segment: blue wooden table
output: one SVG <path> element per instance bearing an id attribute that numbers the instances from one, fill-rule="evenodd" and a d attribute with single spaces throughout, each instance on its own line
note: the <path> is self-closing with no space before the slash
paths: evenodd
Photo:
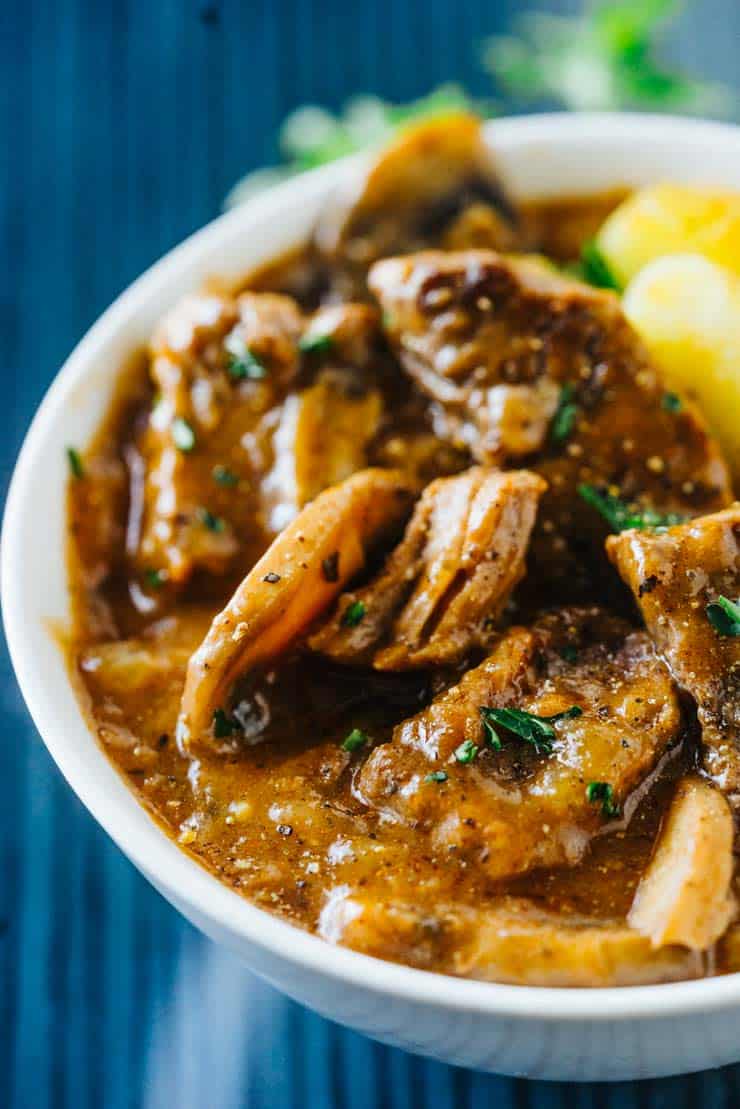
<path id="1" fill-rule="evenodd" d="M 348 3 L 344 0 L 265 0 L 261 2 L 173 0 L 6 0 L 0 19 L 0 167 L 2 384 L 0 474 L 5 488 L 25 429 L 50 379 L 78 339 L 114 296 L 163 252 L 216 214 L 227 189 L 244 171 L 274 158 L 276 127 L 287 111 L 308 99 L 336 107 L 348 94 L 367 89 L 401 101 L 449 78 L 464 81 L 483 96 L 489 87 L 475 65 L 475 41 L 507 25 L 515 0 Z M 568 1106 L 736 1106 L 740 1101 L 740 1068 L 681 1079 L 627 1086 L 554 1086 L 488 1077 L 412 1058 L 330 1024 L 281 997 L 189 927 L 138 875 L 94 824 L 59 777 L 24 711 L 3 649 L 0 674 L 0 1108 L 27 1109 L 68 1106 L 77 1109 L 230 1109 L 240 1107 L 335 1109 Z M 679 47 L 686 59 L 729 81 L 736 74 L 740 19 L 738 0 L 703 0 L 686 19 Z"/>

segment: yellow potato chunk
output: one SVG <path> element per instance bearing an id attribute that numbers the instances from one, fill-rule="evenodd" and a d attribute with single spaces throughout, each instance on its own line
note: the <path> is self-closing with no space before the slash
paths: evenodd
<path id="1" fill-rule="evenodd" d="M 722 192 L 703 188 L 673 185 L 658 185 L 635 191 L 608 218 L 597 235 L 597 244 L 610 269 L 623 287 L 645 266 L 659 256 L 680 252 L 696 253 L 740 275 L 740 192 Z"/>
<path id="2" fill-rule="evenodd" d="M 668 387 L 695 399 L 720 443 L 732 470 L 736 488 L 740 482 L 740 319 L 740 277 L 696 254 L 672 254 L 656 260 L 645 267 L 626 289 L 623 303 L 625 314 L 641 335 L 664 373 Z"/>

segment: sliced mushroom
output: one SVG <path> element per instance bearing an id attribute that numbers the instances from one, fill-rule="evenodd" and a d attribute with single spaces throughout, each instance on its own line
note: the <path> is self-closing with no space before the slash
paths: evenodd
<path id="1" fill-rule="evenodd" d="M 649 938 L 653 946 L 679 945 L 702 952 L 719 939 L 735 915 L 736 903 L 730 891 L 733 869 L 733 819 L 727 802 L 719 791 L 703 779 L 693 776 L 683 780 L 679 785 L 660 833 L 652 859 L 638 887 L 628 918 L 630 926 Z"/>
<path id="2" fill-rule="evenodd" d="M 330 891 L 319 918 L 318 930 L 324 939 L 373 955 L 475 979 L 541 986 L 598 987 L 679 980 L 702 975 L 702 956 L 677 946 L 663 947 L 657 955 L 646 938 L 622 923 L 569 917 L 540 910 L 525 898 L 503 897 L 488 908 L 474 908 L 453 904 L 438 904 L 431 915 L 427 908 L 402 899 L 373 900 L 360 890 L 342 886 Z"/>
<path id="3" fill-rule="evenodd" d="M 541 478 L 526 471 L 502 472 L 475 466 L 457 477 L 439 479 L 425 488 L 402 540 L 378 574 L 365 586 L 341 597 L 330 621 L 311 638 L 311 648 L 344 663 L 370 665 L 382 671 L 458 663 L 471 648 L 489 646 L 495 633 L 498 615 L 524 572 L 524 561 L 539 498 L 546 485 Z M 364 618 L 356 625 L 347 622 L 346 612 L 361 604 Z"/>
<path id="4" fill-rule="evenodd" d="M 256 665 L 267 663 L 289 647 L 330 604 L 353 576 L 362 570 L 378 544 L 398 531 L 409 513 L 414 492 L 404 477 L 393 471 L 370 469 L 355 474 L 345 482 L 322 493 L 279 536 L 240 585 L 224 610 L 215 617 L 208 633 L 190 660 L 178 724 L 178 740 L 184 748 L 200 743 L 209 746 L 215 710 L 222 708 L 235 681 Z"/>
<path id="5" fill-rule="evenodd" d="M 482 136 L 480 120 L 470 114 L 462 113 L 426 121 L 407 129 L 376 158 L 368 160 L 366 172 L 351 180 L 347 188 L 333 199 L 316 230 L 316 244 L 331 264 L 341 267 L 362 287 L 365 271 L 376 259 L 398 252 L 435 244 L 459 247 L 475 245 L 504 250 L 519 249 L 523 243 L 517 214 L 502 185 L 489 150 Z"/>

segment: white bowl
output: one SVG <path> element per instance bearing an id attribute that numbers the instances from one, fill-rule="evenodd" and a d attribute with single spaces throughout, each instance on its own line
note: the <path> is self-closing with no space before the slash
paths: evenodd
<path id="1" fill-rule="evenodd" d="M 300 242 L 308 233 L 323 201 L 351 167 L 341 162 L 282 185 L 210 224 L 156 264 L 115 302 L 75 349 L 49 390 L 26 437 L 9 491 L 2 536 L 2 607 L 9 648 L 21 689 L 40 734 L 69 784 L 126 855 L 185 916 L 217 942 L 224 943 L 273 984 L 324 1015 L 390 1043 L 446 1061 L 511 1075 L 576 1080 L 644 1078 L 717 1066 L 740 1060 L 740 975 L 677 984 L 598 990 L 517 987 L 462 980 L 394 965 L 330 945 L 258 909 L 219 882 L 168 839 L 137 802 L 88 730 L 51 628 L 69 621 L 69 599 L 65 560 L 65 445 L 87 443 L 106 410 L 117 374 L 128 353 L 146 340 L 159 317 L 176 299 L 212 274 L 234 276 Z M 659 180 L 698 181 L 740 188 L 740 128 L 663 117 L 548 115 L 498 121 L 488 131 L 506 179 L 518 197 L 571 194 Z"/>

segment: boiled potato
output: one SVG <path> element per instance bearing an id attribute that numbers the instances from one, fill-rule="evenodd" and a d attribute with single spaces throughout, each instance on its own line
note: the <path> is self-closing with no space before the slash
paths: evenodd
<path id="1" fill-rule="evenodd" d="M 658 185 L 633 192 L 607 219 L 596 237 L 596 244 L 621 286 L 625 285 L 648 263 L 662 255 L 685 251 L 700 254 L 740 275 L 740 192 L 723 192 L 703 188 L 674 185 Z"/>
<path id="2" fill-rule="evenodd" d="M 624 293 L 624 312 L 643 338 L 664 373 L 668 387 L 695 399 L 720 442 L 733 472 L 736 488 L 740 487 L 740 277 L 697 254 L 671 254 L 651 262 L 631 282 Z"/>

